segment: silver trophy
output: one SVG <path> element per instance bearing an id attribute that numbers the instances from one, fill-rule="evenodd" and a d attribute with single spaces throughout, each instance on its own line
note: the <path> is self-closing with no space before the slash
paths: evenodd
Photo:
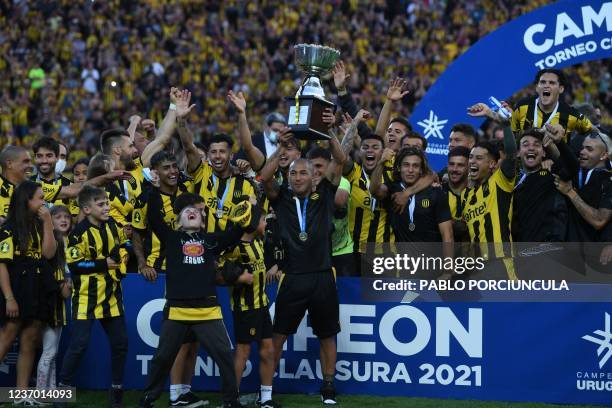
<path id="1" fill-rule="evenodd" d="M 301 71 L 305 74 L 305 78 L 297 92 L 294 98 L 288 98 L 291 102 L 287 123 L 292 128 L 292 132 L 296 137 L 304 139 L 329 139 L 330 137 L 327 132 L 327 126 L 322 120 L 323 111 L 327 108 L 335 108 L 334 104 L 326 99 L 319 77 L 329 74 L 340 57 L 340 52 L 330 47 L 312 44 L 299 44 L 294 46 L 295 62 Z"/>

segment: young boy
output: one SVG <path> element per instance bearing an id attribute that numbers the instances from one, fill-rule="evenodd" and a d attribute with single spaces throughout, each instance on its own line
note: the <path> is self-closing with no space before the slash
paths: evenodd
<path id="1" fill-rule="evenodd" d="M 216 298 L 216 275 L 215 260 L 223 250 L 238 243 L 245 230 L 254 231 L 260 215 L 251 212 L 251 205 L 247 200 L 235 206 L 228 219 L 239 226 L 234 226 L 223 232 L 205 233 L 205 219 L 204 212 L 196 207 L 198 197 L 190 193 L 184 193 L 176 198 L 173 209 L 177 215 L 177 230 L 172 229 L 158 217 L 149 218 L 154 232 L 166 245 L 166 302 L 158 349 L 151 363 L 151 368 L 140 407 L 152 407 L 154 402 L 161 394 L 172 365 L 185 337 L 191 331 L 219 367 L 221 376 L 224 407 L 240 407 L 236 378 L 232 363 L 231 345 L 222 318 L 221 309 Z"/>
<path id="2" fill-rule="evenodd" d="M 122 407 L 122 387 L 128 343 L 122 296 L 121 280 L 125 275 L 128 258 L 127 249 L 131 244 L 126 238 L 122 228 L 109 216 L 110 205 L 105 191 L 96 187 L 84 186 L 78 197 L 78 204 L 86 218 L 78 224 L 70 235 L 66 249 L 66 258 L 73 281 L 72 312 L 72 333 L 68 350 L 64 358 L 60 378 L 60 386 L 71 386 L 80 361 L 87 348 L 92 328 L 96 321 L 100 322 L 109 339 L 111 351 L 112 383 L 110 392 L 111 406 L 115 408 Z"/>
<path id="3" fill-rule="evenodd" d="M 239 387 L 245 366 L 250 354 L 252 341 L 258 343 L 260 358 L 260 377 L 261 381 L 260 398 L 262 408 L 277 408 L 281 405 L 272 400 L 272 384 L 274 372 L 274 352 L 272 340 L 272 323 L 268 307 L 269 302 L 265 291 L 266 281 L 266 270 L 262 237 L 265 233 L 266 225 L 265 214 L 261 215 L 256 231 L 244 233 L 239 244 L 225 253 L 223 259 L 239 266 L 238 270 L 241 275 L 228 276 L 224 275 L 227 284 L 232 284 L 230 301 L 233 313 L 234 325 L 234 332 L 237 344 L 234 360 L 237 382 Z"/>

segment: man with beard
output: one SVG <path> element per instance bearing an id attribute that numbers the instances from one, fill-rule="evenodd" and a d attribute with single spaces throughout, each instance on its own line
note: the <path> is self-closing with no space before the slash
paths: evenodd
<path id="1" fill-rule="evenodd" d="M 516 279 L 513 263 L 509 252 L 505 250 L 503 243 L 511 242 L 512 191 L 514 187 L 516 155 L 516 143 L 511 128 L 507 125 L 504 129 L 504 149 L 506 156 L 498 167 L 499 152 L 495 145 L 489 142 L 480 142 L 471 150 L 468 163 L 469 169 L 468 176 L 473 185 L 463 193 L 463 219 L 467 225 L 471 243 L 480 243 L 480 256 L 491 261 L 487 271 L 493 278 L 498 271 L 506 278 Z"/>
<path id="2" fill-rule="evenodd" d="M 394 239 L 388 217 L 387 209 L 382 205 L 381 201 L 374 197 L 370 190 L 371 175 L 380 159 L 384 148 L 384 141 L 379 135 L 371 134 L 361 138 L 361 164 L 356 163 L 349 157 L 344 165 L 343 174 L 351 185 L 351 192 L 349 210 L 349 229 L 354 243 L 355 265 L 361 265 L 362 257 L 366 249 L 366 243 L 392 243 Z M 352 146 L 358 123 L 366 120 L 370 114 L 362 109 L 354 118 L 342 141 L 342 146 Z"/>
<path id="3" fill-rule="evenodd" d="M 462 219 L 463 202 L 461 198 L 468 184 L 468 163 L 470 151 L 467 147 L 460 146 L 450 150 L 447 163 L 448 179 L 442 183 L 442 189 L 447 195 L 450 213 L 453 220 L 453 233 L 455 241 L 461 242 L 464 241 L 469 241 L 466 226 Z"/>
<path id="4" fill-rule="evenodd" d="M 525 98 L 519 101 L 512 113 L 511 125 L 514 132 L 525 130 L 531 128 L 542 128 L 547 124 L 554 125 L 558 124 L 565 129 L 564 141 L 567 143 L 570 134 L 575 131 L 582 134 L 591 131 L 592 125 L 588 118 L 560 99 L 567 83 L 567 79 L 561 70 L 547 68 L 539 71 L 535 76 L 536 95 Z"/>
<path id="5" fill-rule="evenodd" d="M 519 150 L 518 154 L 521 164 L 521 172 L 513 192 L 514 196 L 512 234 L 514 240 L 520 242 L 560 242 L 565 240 L 568 212 L 566 203 L 562 195 L 556 190 L 552 173 L 561 174 L 566 179 L 577 170 L 577 164 L 568 146 L 562 142 L 564 133 L 562 129 L 547 125 L 547 130 L 531 129 L 523 132 L 519 139 Z M 543 168 L 542 163 L 545 158 L 553 160 L 552 172 Z M 558 145 L 552 140 L 553 133 L 558 136 L 556 140 Z"/>
<path id="6" fill-rule="evenodd" d="M 0 153 L 0 165 L 2 168 L 2 172 L 0 176 L 0 223 L 3 223 L 8 213 L 11 197 L 15 187 L 28 178 L 32 172 L 32 164 L 30 154 L 25 148 L 18 146 L 14 146 L 8 145 Z"/>
<path id="7" fill-rule="evenodd" d="M 110 194 L 109 198 L 111 206 L 111 215 L 120 226 L 128 226 L 131 222 L 132 212 L 137 199 L 142 192 L 142 186 L 144 179 L 141 169 L 138 168 L 133 158 L 137 153 L 134 143 L 128 132 L 121 128 L 117 128 L 104 131 L 100 137 L 100 141 L 102 153 L 110 157 L 114 164 L 114 169 L 129 172 L 129 178 L 126 180 L 120 180 L 114 183 L 114 188 L 111 189 L 107 188 Z"/>
<path id="8" fill-rule="evenodd" d="M 200 153 L 193 142 L 193 136 L 186 125 L 186 117 L 177 117 L 177 127 L 188 162 L 188 173 L 193 179 L 193 192 L 203 197 L 206 205 L 205 210 L 207 227 L 206 232 L 226 231 L 229 221 L 227 216 L 231 213 L 236 205 L 242 202 L 245 198 L 256 196 L 253 185 L 241 175 L 234 175 L 229 163 L 233 144 L 233 140 L 226 134 L 214 134 L 208 141 L 208 162 L 202 162 Z"/>
<path id="9" fill-rule="evenodd" d="M 40 184 L 43 191 L 45 201 L 50 205 L 63 205 L 69 208 L 71 199 L 75 199 L 84 185 L 87 184 L 99 186 L 113 180 L 122 174 L 122 172 L 112 172 L 105 175 L 94 178 L 84 183 L 73 183 L 67 178 L 56 172 L 56 165 L 59 159 L 60 149 L 61 145 L 54 139 L 50 137 L 42 137 L 33 144 L 34 159 L 38 174 L 31 179 Z"/>
<path id="10" fill-rule="evenodd" d="M 274 319 L 273 336 L 276 364 L 280 361 L 284 344 L 288 336 L 294 334 L 308 309 L 314 334 L 319 338 L 323 378 L 321 390 L 321 399 L 324 404 L 336 404 L 335 387 L 333 383 L 336 360 L 336 347 L 335 336 L 340 331 L 339 320 L 339 304 L 332 267 L 332 250 L 330 236 L 333 230 L 333 219 L 335 194 L 341 177 L 340 167 L 346 157 L 337 140 L 333 137 L 330 142 L 330 148 L 335 161 L 329 166 L 325 175 L 315 187 L 313 183 L 313 165 L 304 159 L 296 159 L 290 164 L 288 186 L 281 186 L 269 172 L 264 179 L 264 189 L 278 218 L 284 222 L 279 223 L 281 236 L 286 245 L 287 260 L 276 301 L 276 314 Z M 353 138 L 356 133 L 357 119 L 352 125 Z"/>
<path id="11" fill-rule="evenodd" d="M 555 182 L 559 191 L 566 196 L 571 203 L 569 215 L 568 241 L 575 242 L 601 242 L 601 235 L 612 217 L 612 176 L 606 168 L 606 164 L 612 151 L 612 143 L 608 136 L 594 129 L 584 140 L 579 160 L 580 169 L 574 176 L 573 182 L 566 182 L 556 175 Z M 579 186 L 577 190 L 573 185 Z"/>

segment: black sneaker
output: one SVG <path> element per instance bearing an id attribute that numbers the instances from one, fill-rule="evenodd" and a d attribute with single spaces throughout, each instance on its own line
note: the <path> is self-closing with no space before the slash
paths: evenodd
<path id="1" fill-rule="evenodd" d="M 259 406 L 262 408 L 281 408 L 281 404 L 273 401 L 274 400 L 269 400 L 265 402 L 260 402 Z"/>
<path id="2" fill-rule="evenodd" d="M 122 399 L 123 401 L 123 389 L 121 388 L 111 388 L 109 392 L 110 394 L 110 402 L 111 408 L 123 408 Z"/>
<path id="3" fill-rule="evenodd" d="M 336 392 L 334 384 L 331 382 L 324 382 L 320 389 L 321 399 L 324 405 L 337 405 L 336 398 Z"/>
<path id="4" fill-rule="evenodd" d="M 169 407 L 193 408 L 205 406 L 209 404 L 209 401 L 203 400 L 195 395 L 192 391 L 180 395 L 176 401 L 170 401 Z"/>

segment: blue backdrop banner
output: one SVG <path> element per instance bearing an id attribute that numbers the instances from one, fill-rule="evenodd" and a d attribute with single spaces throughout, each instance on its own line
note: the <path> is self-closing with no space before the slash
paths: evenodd
<path id="1" fill-rule="evenodd" d="M 340 319 L 342 330 L 338 337 L 337 385 L 339 393 L 431 397 L 438 398 L 604 404 L 612 404 L 612 303 L 411 303 L 368 303 L 361 300 L 361 286 L 359 278 L 339 278 L 338 283 L 340 299 Z M 130 344 L 125 377 L 126 388 L 142 389 L 157 345 L 163 305 L 164 275 L 154 284 L 145 282 L 140 275 L 130 274 L 123 283 Z M 307 318 L 301 324 L 296 335 L 289 339 L 274 385 L 277 392 L 318 393 L 321 375 L 317 344 Z M 108 389 L 110 382 L 109 343 L 100 327 L 96 327 L 86 356 L 77 375 L 79 388 Z M 193 385 L 196 390 L 219 390 L 219 374 L 211 359 L 201 350 L 197 363 Z M 246 369 L 242 392 L 255 392 L 260 385 L 255 350 Z M 0 385 L 14 385 L 15 353 L 11 353 L 0 369 Z M 219 287 L 219 294 L 228 330 L 233 335 L 227 290 Z M 273 303 L 275 288 L 271 287 L 269 293 Z"/>
<path id="2" fill-rule="evenodd" d="M 448 139 L 451 127 L 457 123 L 469 123 L 477 126 L 481 121 L 468 117 L 466 113 L 468 107 L 478 102 L 487 102 L 491 95 L 502 101 L 532 82 L 538 70 L 545 68 L 560 68 L 586 61 L 612 57 L 612 2 L 599 0 L 561 0 L 555 3 L 535 10 L 503 25 L 477 42 L 451 64 L 431 87 L 415 109 L 410 118 L 413 128 L 428 139 L 427 151 L 432 168 L 439 169 L 446 165 Z"/>

